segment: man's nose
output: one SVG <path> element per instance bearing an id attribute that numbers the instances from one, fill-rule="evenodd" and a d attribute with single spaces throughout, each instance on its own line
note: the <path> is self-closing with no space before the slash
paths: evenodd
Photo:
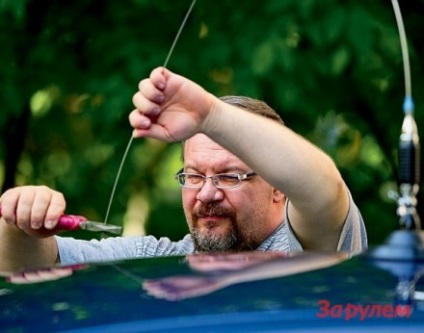
<path id="1" fill-rule="evenodd" d="M 213 184 L 213 180 L 211 178 L 207 178 L 204 183 L 202 187 L 199 190 L 196 198 L 200 201 L 205 202 L 209 202 L 222 200 L 224 197 L 223 190 L 219 189 Z"/>

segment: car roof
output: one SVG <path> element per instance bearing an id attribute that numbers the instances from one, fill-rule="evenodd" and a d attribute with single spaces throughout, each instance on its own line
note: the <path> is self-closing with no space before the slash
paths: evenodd
<path id="1" fill-rule="evenodd" d="M 0 327 L 3 332 L 55 332 L 59 331 L 80 332 L 226 332 L 268 332 L 297 330 L 297 332 L 344 331 L 384 332 L 403 331 L 422 331 L 424 327 L 424 303 L 418 301 L 413 305 L 400 302 L 396 291 L 401 280 L 390 268 L 390 263 L 371 260 L 365 255 L 350 256 L 344 253 L 304 252 L 291 254 L 248 252 L 234 254 L 230 253 L 149 258 L 68 266 L 57 266 L 24 271 L 7 276 L 0 284 L 0 300 L 1 308 Z M 424 289 L 420 280 L 414 277 L 414 293 Z"/>

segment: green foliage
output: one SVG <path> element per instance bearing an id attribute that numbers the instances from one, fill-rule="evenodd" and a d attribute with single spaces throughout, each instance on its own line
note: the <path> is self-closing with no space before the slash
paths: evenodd
<path id="1" fill-rule="evenodd" d="M 371 242 L 380 241 L 396 224 L 395 203 L 387 199 L 387 188 L 394 189 L 396 161 L 395 155 L 402 117 L 401 107 L 404 91 L 402 60 L 395 18 L 387 1 L 358 2 L 351 0 L 268 0 L 262 3 L 226 1 L 198 0 L 169 62 L 170 69 L 189 77 L 217 95 L 238 94 L 263 99 L 281 113 L 288 125 L 326 150 L 336 161 L 367 223 Z M 138 82 L 157 66 L 162 65 L 191 1 L 151 0 L 116 1 L 96 0 L 78 0 L 65 4 L 52 0 L 0 0 L 0 61 L 1 105 L 0 120 L 0 162 L 4 187 L 25 184 L 46 184 L 64 192 L 68 200 L 68 211 L 100 220 L 104 219 L 118 170 L 131 135 L 127 117 L 132 108 L 131 97 L 136 92 Z M 132 143 L 117 185 L 109 219 L 111 223 L 122 223 L 128 208 L 129 199 L 140 192 L 149 200 L 148 232 L 177 238 L 186 232 L 178 190 L 173 182 L 173 174 L 179 166 L 177 147 L 140 139 Z M 419 13 L 424 3 L 417 1 L 412 3 L 401 3 L 410 46 L 414 93 L 423 87 L 420 55 L 422 46 Z M 423 120 L 423 97 L 416 94 L 416 116 L 419 127 Z"/>

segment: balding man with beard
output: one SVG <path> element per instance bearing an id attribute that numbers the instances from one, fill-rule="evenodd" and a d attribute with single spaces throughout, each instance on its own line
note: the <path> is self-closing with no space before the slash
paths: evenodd
<path id="1" fill-rule="evenodd" d="M 279 115 L 264 102 L 243 96 L 229 96 L 217 98 L 193 82 L 164 68 L 157 68 L 139 84 L 139 89 L 133 98 L 135 108 L 129 116 L 134 138 L 147 137 L 169 142 L 182 142 L 183 168 L 174 175 L 182 190 L 182 204 L 190 232 L 182 240 L 174 242 L 167 238 L 158 239 L 152 236 L 128 236 L 89 241 L 57 236 L 57 222 L 65 210 L 66 202 L 63 194 L 44 186 L 24 186 L 8 190 L 0 198 L 3 219 L 0 223 L 0 270 L 22 265 L 35 266 L 57 263 L 68 264 L 153 256 L 182 255 L 199 252 L 279 251 L 290 252 L 303 250 L 361 252 L 367 248 L 367 239 L 363 219 L 345 183 L 331 158 L 320 149 L 284 125 Z"/>

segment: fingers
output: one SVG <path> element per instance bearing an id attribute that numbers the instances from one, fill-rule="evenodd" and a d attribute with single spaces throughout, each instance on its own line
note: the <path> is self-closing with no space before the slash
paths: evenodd
<path id="1" fill-rule="evenodd" d="M 69 267 L 65 267 L 61 268 L 53 268 L 43 269 L 32 271 L 17 273 L 7 276 L 7 282 L 15 284 L 25 284 L 36 283 L 55 280 L 66 277 L 71 276 L 73 272 L 73 269 Z"/>
<path id="2" fill-rule="evenodd" d="M 139 86 L 139 90 L 133 97 L 133 103 L 136 108 L 142 111 L 147 115 L 153 116 L 158 114 L 160 109 L 160 105 L 165 99 L 164 93 L 155 86 L 152 80 L 146 79 L 140 82 Z"/>
<path id="3" fill-rule="evenodd" d="M 16 222 L 16 214 L 15 216 L 17 202 L 18 202 L 20 192 L 18 188 L 14 188 L 16 189 L 9 190 L 4 193 L 0 198 L 0 202 L 1 216 L 7 224 L 15 224 Z"/>
<path id="4" fill-rule="evenodd" d="M 199 132 L 205 119 L 211 110 L 211 95 L 202 88 L 193 82 L 164 68 L 159 67 L 153 70 L 149 78 L 141 81 L 139 85 L 139 90 L 133 97 L 133 103 L 136 109 L 132 111 L 129 117 L 130 123 L 133 128 L 133 137 L 149 137 L 168 142 L 172 142 L 184 140 Z"/>
<path id="5" fill-rule="evenodd" d="M 145 79 L 140 82 L 138 86 L 139 90 L 133 97 L 133 103 L 136 108 L 143 114 L 150 117 L 159 115 L 160 109 L 160 104 L 165 101 L 165 96 L 164 91 L 166 84 L 165 69 L 161 68 L 157 68 L 152 71 L 149 79 Z"/>
<path id="6" fill-rule="evenodd" d="M 165 68 L 163 67 L 159 67 L 154 69 L 151 73 L 150 78 L 152 82 L 153 82 L 157 89 L 162 90 L 164 90 L 166 86 L 166 81 L 169 76 L 170 76 L 171 72 Z"/>
<path id="7" fill-rule="evenodd" d="M 152 119 L 146 116 L 137 109 L 131 112 L 129 116 L 129 121 L 131 126 L 136 130 L 142 130 L 149 129 L 152 123 Z"/>
<path id="8" fill-rule="evenodd" d="M 151 80 L 144 80 L 140 82 L 139 87 L 140 90 L 133 96 L 133 103 L 136 108 L 133 112 L 130 113 L 129 120 L 131 125 L 135 130 L 133 134 L 135 138 L 143 135 L 137 131 L 140 130 L 145 130 L 150 128 L 151 124 L 155 121 L 161 110 L 160 105 L 164 100 L 165 98 L 164 94 L 156 88 Z"/>
<path id="9" fill-rule="evenodd" d="M 63 195 L 44 186 L 26 186 L 24 187 L 19 187 L 6 191 L 1 198 L 1 206 L 2 216 L 6 223 L 17 226 L 24 231 L 31 229 L 37 230 L 42 228 L 53 229 L 56 225 L 59 218 L 64 212 L 66 205 Z"/>
<path id="10" fill-rule="evenodd" d="M 148 136 L 155 137 L 155 135 L 162 135 L 156 131 L 163 132 L 159 129 L 151 126 L 155 123 L 161 111 L 161 106 L 165 99 L 165 95 L 164 90 L 166 85 L 165 68 L 160 67 L 153 70 L 149 78 L 141 81 L 138 86 L 139 90 L 133 97 L 133 104 L 137 108 L 130 113 L 129 118 L 130 123 L 134 130 L 133 133 L 133 137 L 139 137 Z"/>
<path id="11" fill-rule="evenodd" d="M 45 215 L 45 220 L 44 227 L 48 229 L 54 229 L 56 226 L 58 222 L 60 216 L 64 213 L 66 206 L 66 202 L 62 193 L 55 191 L 51 190 L 50 195 L 50 202 L 49 202 L 47 211 Z"/>

